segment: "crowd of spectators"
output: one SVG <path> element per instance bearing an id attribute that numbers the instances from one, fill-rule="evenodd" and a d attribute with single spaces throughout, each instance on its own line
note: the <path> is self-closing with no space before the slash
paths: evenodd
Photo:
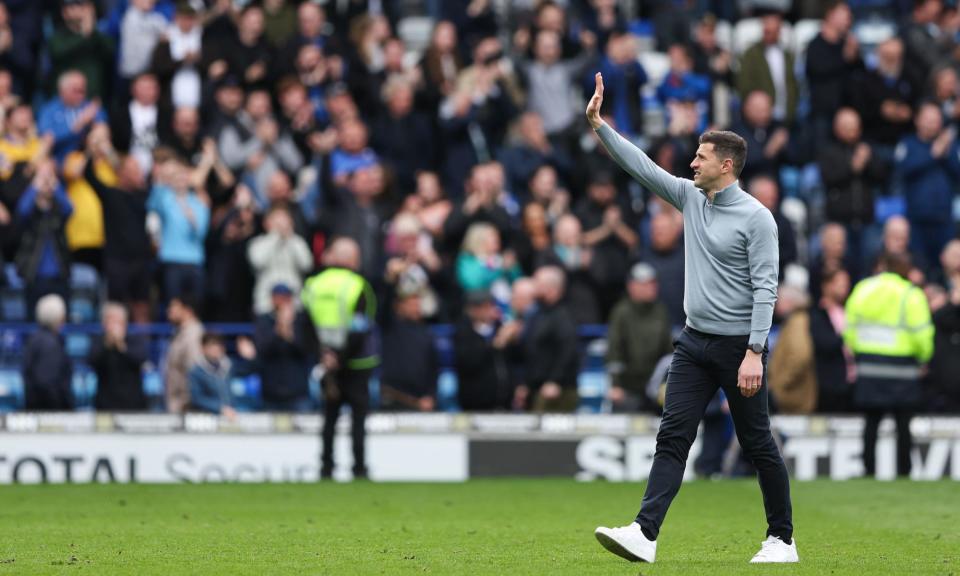
<path id="1" fill-rule="evenodd" d="M 786 347 L 796 331 L 812 334 L 806 398 L 775 397 L 787 411 L 844 410 L 846 378 L 838 312 L 850 285 L 870 274 L 881 251 L 909 253 L 916 268 L 910 277 L 927 292 L 937 327 L 937 350 L 928 377 L 931 409 L 960 409 L 960 253 L 955 206 L 960 195 L 959 88 L 960 12 L 942 0 L 681 2 L 590 0 L 402 2 L 398 1 L 62 0 L 57 3 L 10 1 L 0 5 L 0 237 L 3 257 L 23 284 L 26 309 L 45 329 L 24 354 L 44 364 L 27 382 L 50 381 L 51 402 L 62 408 L 62 364 L 46 360 L 60 324 L 51 293 L 71 303 L 71 266 L 81 263 L 99 272 L 104 333 L 89 357 L 99 377 L 98 409 L 142 409 L 143 396 L 129 390 L 144 352 L 125 324 L 169 321 L 177 329 L 164 363 L 167 410 L 231 411 L 227 379 L 246 370 L 261 372 L 265 408 L 308 410 L 306 379 L 315 357 L 312 329 L 297 296 L 305 278 L 322 266 L 325 246 L 346 235 L 360 246 L 360 271 L 377 292 L 382 336 L 384 405 L 403 409 L 434 410 L 438 362 L 428 324 L 452 324 L 462 409 L 574 409 L 579 361 L 577 325 L 609 323 L 610 402 L 617 410 L 657 410 L 659 359 L 670 352 L 670 331 L 682 325 L 684 276 L 681 215 L 634 182 L 608 157 L 581 114 L 596 71 L 604 72 L 606 121 L 637 142 L 666 170 L 685 177 L 702 129 L 727 127 L 747 139 L 749 152 L 740 183 L 774 213 L 779 233 L 782 290 L 776 317 Z M 202 333 L 206 322 L 255 323 L 255 338 L 241 342 L 232 365 L 218 336 Z M 429 10 L 433 28 L 424 46 L 408 46 L 397 25 L 415 8 Z M 820 30 L 804 45 L 783 41 L 784 25 L 816 19 Z M 721 36 L 722 24 L 757 21 L 757 42 Z M 889 35 L 858 40 L 857 24 L 892 23 Z M 646 53 L 662 54 L 667 70 L 645 69 Z M 635 25 L 638 17 L 654 24 L 651 36 Z"/>

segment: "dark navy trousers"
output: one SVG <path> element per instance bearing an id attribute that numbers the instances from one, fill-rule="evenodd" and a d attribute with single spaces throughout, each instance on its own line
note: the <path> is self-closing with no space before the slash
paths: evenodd
<path id="1" fill-rule="evenodd" d="M 768 525 L 767 533 L 788 541 L 792 538 L 792 513 L 787 470 L 770 430 L 766 369 L 767 353 L 763 354 L 764 375 L 761 389 L 751 398 L 744 397 L 737 386 L 738 371 L 747 350 L 748 336 L 721 336 L 706 334 L 686 327 L 675 343 L 675 350 L 668 377 L 664 411 L 658 434 L 654 460 L 637 521 L 646 532 L 656 538 L 671 503 L 680 488 L 688 454 L 707 405 L 720 386 L 728 401 L 738 440 L 744 453 L 757 469 Z"/>

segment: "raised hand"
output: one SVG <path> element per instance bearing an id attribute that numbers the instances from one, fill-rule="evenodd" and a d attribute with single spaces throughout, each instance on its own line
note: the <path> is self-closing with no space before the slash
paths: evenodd
<path id="1" fill-rule="evenodd" d="M 601 73 L 597 72 L 595 76 L 596 87 L 594 95 L 591 98 L 586 109 L 586 114 L 589 124 L 595 129 L 599 128 L 604 122 L 600 116 L 600 112 L 603 100 L 603 93 L 604 87 Z"/>

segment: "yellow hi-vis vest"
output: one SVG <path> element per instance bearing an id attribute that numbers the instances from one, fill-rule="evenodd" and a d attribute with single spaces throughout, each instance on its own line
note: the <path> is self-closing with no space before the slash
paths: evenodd
<path id="1" fill-rule="evenodd" d="M 350 332 L 369 332 L 376 314 L 376 299 L 372 289 L 362 276 L 344 268 L 330 268 L 306 280 L 301 293 L 301 299 L 316 329 L 321 345 L 339 351 L 344 351 Z M 348 359 L 347 365 L 351 368 L 359 369 L 376 366 L 378 360 L 377 356 L 372 354 L 361 358 Z M 357 311 L 356 307 L 361 295 L 365 296 L 366 307 L 365 311 Z"/>
<path id="2" fill-rule="evenodd" d="M 865 355 L 875 359 L 879 356 L 894 359 L 913 358 L 918 365 L 929 361 L 933 353 L 934 333 L 929 307 L 924 292 L 899 275 L 887 272 L 866 279 L 857 284 L 846 303 L 846 328 L 844 332 L 844 342 L 856 356 Z M 913 379 L 919 376 L 919 366 L 911 366 L 900 363 L 896 365 L 876 365 L 875 360 L 868 363 L 858 361 L 858 375 L 864 377 L 897 378 Z"/>

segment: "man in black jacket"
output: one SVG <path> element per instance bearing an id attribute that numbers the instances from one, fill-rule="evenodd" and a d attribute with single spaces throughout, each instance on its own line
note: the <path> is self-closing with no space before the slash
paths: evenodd
<path id="1" fill-rule="evenodd" d="M 88 144 L 89 158 L 83 176 L 100 198 L 103 210 L 106 241 L 104 248 L 104 267 L 108 299 L 131 307 L 133 321 L 137 323 L 148 322 L 150 318 L 148 298 L 151 272 L 149 264 L 151 252 L 150 241 L 145 227 L 147 193 L 144 173 L 137 159 L 132 155 L 119 157 L 110 144 L 109 139 L 98 134 L 93 136 Z M 118 182 L 116 186 L 109 186 L 99 179 L 93 163 L 100 159 L 106 160 L 118 169 Z"/>
<path id="2" fill-rule="evenodd" d="M 26 411 L 68 411 L 74 409 L 74 399 L 71 385 L 72 367 L 60 331 L 66 319 L 66 307 L 62 298 L 55 294 L 49 294 L 39 299 L 36 306 L 36 317 L 40 328 L 31 335 L 23 351 L 22 373 L 25 391 Z"/>
<path id="3" fill-rule="evenodd" d="M 842 224 L 846 228 L 849 248 L 848 253 L 853 257 L 855 268 L 852 272 L 856 276 L 866 260 L 862 238 L 865 228 L 874 221 L 875 191 L 885 184 L 892 168 L 891 163 L 883 159 L 878 152 L 861 138 L 861 118 L 853 108 L 841 108 L 835 116 L 833 126 L 834 139 L 820 147 L 818 162 L 823 183 L 826 189 L 826 216 L 828 220 Z"/>
<path id="4" fill-rule="evenodd" d="M 580 359 L 576 326 L 569 312 L 562 302 L 565 289 L 564 271 L 554 266 L 545 266 L 536 271 L 535 278 L 540 306 L 527 328 L 525 337 L 526 381 L 533 394 L 532 410 L 539 412 L 556 412 L 573 411 L 578 405 L 577 381 Z"/>
<path id="5" fill-rule="evenodd" d="M 501 324 L 499 310 L 490 292 L 478 291 L 469 293 L 466 298 L 465 315 L 455 327 L 454 338 L 455 367 L 458 379 L 458 401 L 463 411 L 488 411 L 509 409 L 514 390 L 508 367 L 508 349 L 510 344 L 519 334 L 519 325 L 515 323 Z"/>
<path id="6" fill-rule="evenodd" d="M 308 412 L 313 410 L 313 403 L 310 398 L 308 385 L 309 373 L 314 361 L 316 345 L 313 328 L 306 314 L 296 310 L 292 291 L 286 284 L 276 284 L 271 291 L 273 311 L 256 318 L 255 343 L 262 385 L 263 408 L 268 411 L 291 412 Z"/>
<path id="7" fill-rule="evenodd" d="M 852 17 L 850 7 L 842 0 L 832 0 L 827 6 L 820 31 L 807 47 L 805 70 L 810 91 L 811 107 L 811 114 L 817 145 L 828 140 L 833 116 L 840 107 L 843 100 L 843 88 L 847 78 L 853 73 L 864 68 L 859 53 L 859 44 L 855 35 L 850 32 Z"/>
<path id="8" fill-rule="evenodd" d="M 439 371 L 439 361 L 430 327 L 423 321 L 421 300 L 419 292 L 397 293 L 383 325 L 383 344 L 381 380 L 381 402 L 384 409 L 407 410 L 427 412 L 433 411 L 436 405 L 436 390 Z"/>
<path id="9" fill-rule="evenodd" d="M 96 372 L 98 381 L 94 404 L 97 411 L 143 411 L 147 409 L 147 402 L 143 390 L 141 369 L 147 358 L 147 344 L 143 338 L 127 336 L 127 312 L 123 305 L 116 303 L 106 303 L 101 310 L 103 336 L 93 342 L 88 358 L 88 363 Z"/>
<path id="10" fill-rule="evenodd" d="M 852 353 L 845 349 L 842 336 L 845 323 L 845 315 L 844 304 L 849 293 L 851 284 L 850 275 L 843 268 L 831 268 L 823 272 L 821 283 L 821 299 L 810 311 L 809 329 L 813 348 L 813 356 L 817 385 L 817 404 L 816 409 L 818 413 L 846 413 L 852 409 L 853 383 L 856 374 L 852 371 L 853 361 Z"/>
<path id="11" fill-rule="evenodd" d="M 850 103 L 860 115 L 864 123 L 866 139 L 891 151 L 888 155 L 892 157 L 892 149 L 901 138 L 912 131 L 913 125 L 914 108 L 921 94 L 921 89 L 909 76 L 905 66 L 903 42 L 898 38 L 894 37 L 879 44 L 875 51 L 877 58 L 877 66 L 873 69 L 860 71 L 849 76 L 845 90 L 850 97 Z"/>
<path id="12" fill-rule="evenodd" d="M 159 104 L 160 98 L 160 87 L 155 75 L 147 73 L 136 76 L 131 86 L 131 100 L 113 110 L 110 116 L 110 130 L 114 145 L 121 152 L 131 154 L 136 157 L 145 171 L 149 171 L 152 164 L 152 153 L 158 142 L 158 135 L 169 128 L 170 122 L 169 110 Z"/>
<path id="13" fill-rule="evenodd" d="M 955 413 L 960 410 L 960 274 L 956 274 L 949 280 L 952 284 L 948 303 L 934 313 L 932 318 L 935 329 L 935 351 L 930 363 L 929 383 L 930 387 L 930 400 L 929 407 L 933 412 L 944 413 Z"/>

